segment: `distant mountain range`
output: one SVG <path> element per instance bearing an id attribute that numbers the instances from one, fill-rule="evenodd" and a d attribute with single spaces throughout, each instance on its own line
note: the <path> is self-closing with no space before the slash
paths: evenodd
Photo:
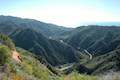
<path id="1" fill-rule="evenodd" d="M 106 26 L 120 26 L 120 22 L 114 22 L 110 21 L 112 22 L 84 22 L 79 25 L 84 26 L 93 25 Z"/>
<path id="2" fill-rule="evenodd" d="M 38 32 L 40 32 L 45 36 L 49 37 L 56 36 L 62 33 L 67 31 L 72 30 L 72 28 L 68 28 L 60 26 L 59 26 L 52 24 L 46 23 L 32 19 L 24 19 L 16 17 L 8 16 L 0 16 L 0 32 L 2 32 L 8 34 L 9 34 L 13 31 L 19 28 L 25 29 L 26 28 L 30 28 Z"/>

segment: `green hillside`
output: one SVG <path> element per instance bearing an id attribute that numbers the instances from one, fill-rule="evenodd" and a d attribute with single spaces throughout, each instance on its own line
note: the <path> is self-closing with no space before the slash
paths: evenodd
<path id="1" fill-rule="evenodd" d="M 53 68 L 45 62 L 43 62 L 43 60 L 39 58 L 37 58 L 37 56 L 23 49 L 19 48 L 17 48 L 17 51 L 20 55 L 22 59 L 22 62 L 18 62 L 14 59 L 12 57 L 13 54 L 12 51 L 15 50 L 15 45 L 13 50 L 12 48 L 11 50 L 11 46 L 13 46 L 13 44 L 14 44 L 10 38 L 4 35 L 0 34 L 3 37 L 0 37 L 0 42 L 1 40 L 0 47 L 0 80 L 77 80 L 81 79 L 84 80 L 88 79 L 91 80 L 95 80 L 98 78 L 94 76 L 82 75 L 81 75 L 77 73 L 73 73 L 69 75 L 65 75 L 60 73 L 60 72 L 61 71 L 57 72 L 57 69 Z M 5 44 L 3 43 L 7 41 L 7 42 L 9 43 Z M 6 45 L 8 44 L 12 44 L 10 46 Z"/>
<path id="2" fill-rule="evenodd" d="M 41 62 L 34 57 L 36 56 L 32 54 L 27 51 L 24 50 L 19 48 L 17 50 L 20 54 L 21 58 L 22 56 L 22 61 L 23 62 L 19 63 L 12 58 L 12 56 L 13 52 L 12 54 L 13 49 L 11 49 L 11 45 L 13 48 L 13 44 L 14 44 L 11 39 L 10 40 L 7 36 L 0 34 L 1 38 L 0 36 L 0 41 L 2 42 L 0 45 L 0 80 L 41 80 L 39 79 L 44 80 L 48 80 L 53 77 L 54 79 L 55 74 L 48 69 L 45 65 L 41 64 Z M 8 44 L 12 44 L 10 45 L 8 47 Z M 5 43 L 7 42 L 7 44 L 3 44 Z M 15 51 L 15 46 L 14 49 Z"/>
<path id="3" fill-rule="evenodd" d="M 70 70 L 72 72 L 77 71 L 79 73 L 83 73 L 92 75 L 96 75 L 105 74 L 110 72 L 111 74 L 111 71 L 115 72 L 119 72 L 120 70 L 120 49 L 116 50 L 115 50 L 105 54 L 97 56 L 94 56 L 92 60 L 86 60 L 88 61 L 85 60 L 82 64 L 81 62 L 77 63 L 75 63 L 72 67 L 67 69 L 68 70 L 65 70 L 66 73 L 70 73 Z"/>
<path id="4" fill-rule="evenodd" d="M 84 65 L 89 68 L 92 69 L 93 69 L 93 74 L 102 73 L 106 72 L 110 70 L 117 71 L 119 71 L 120 69 L 119 64 L 120 66 L 120 49 L 116 50 L 115 50 L 111 52 L 107 53 L 106 54 L 94 57 L 91 61 L 86 62 Z"/>
<path id="5" fill-rule="evenodd" d="M 0 44 L 2 45 L 3 44 L 10 48 L 12 50 L 16 49 L 15 48 L 15 45 L 9 37 L 5 35 L 0 33 Z"/>
<path id="6" fill-rule="evenodd" d="M 49 63 L 55 66 L 56 65 L 64 64 L 66 63 L 70 63 L 77 62 L 78 61 L 77 54 L 78 56 L 78 52 L 70 46 L 68 44 L 58 41 L 50 39 L 49 39 L 45 37 L 41 34 L 30 29 L 24 29 L 26 30 L 22 30 L 18 32 L 18 31 L 12 34 L 11 33 L 11 37 L 14 41 L 16 45 L 17 46 L 21 47 L 34 53 L 37 55 L 42 57 L 46 59 L 48 62 Z"/>
<path id="7" fill-rule="evenodd" d="M 120 27 L 110 26 L 106 27 L 108 26 L 83 26 L 79 27 L 75 29 L 69 34 L 67 34 L 69 33 L 63 34 L 67 36 L 65 40 L 66 42 L 78 50 L 82 51 L 84 50 L 88 50 L 88 52 L 90 52 L 92 54 L 98 54 L 98 53 L 100 54 L 107 53 L 116 49 L 119 49 L 120 47 Z"/>

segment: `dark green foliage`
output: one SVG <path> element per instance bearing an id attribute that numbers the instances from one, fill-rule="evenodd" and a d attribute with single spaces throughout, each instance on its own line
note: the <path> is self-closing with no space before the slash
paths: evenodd
<path id="1" fill-rule="evenodd" d="M 10 58 L 12 54 L 11 53 L 11 52 L 8 47 L 1 45 L 0 46 L 0 65 L 4 65 L 7 61 L 9 61 Z"/>
<path id="2" fill-rule="evenodd" d="M 116 65 L 119 71 L 120 69 L 120 52 L 118 51 L 116 51 L 116 58 L 117 62 L 116 60 Z"/>
<path id="3" fill-rule="evenodd" d="M 0 34 L 0 44 L 3 44 L 7 46 L 12 50 L 16 49 L 15 48 L 15 46 L 11 39 L 7 36 L 6 35 Z"/>
<path id="4" fill-rule="evenodd" d="M 80 73 L 82 73 L 96 75 L 103 73 L 105 73 L 111 71 L 120 71 L 120 49 L 116 49 L 118 50 L 115 50 L 105 54 L 94 56 L 92 60 L 88 60 L 81 64 L 81 62 L 77 63 L 76 63 L 70 68 L 65 70 L 65 73 L 70 73 L 76 71 Z"/>
<path id="5" fill-rule="evenodd" d="M 11 56 L 12 55 L 10 50 L 15 50 L 15 46 L 11 39 L 7 36 L 2 34 L 0 34 L 0 64 L 2 65 L 6 63 L 8 61 Z"/>
<path id="6" fill-rule="evenodd" d="M 116 49 L 120 48 L 120 27 L 110 26 L 111 27 L 103 26 L 81 26 L 83 27 L 79 27 L 72 31 L 71 32 L 70 34 L 65 34 L 69 36 L 65 39 L 66 42 L 78 50 L 82 51 L 82 50 L 86 49 L 87 50 L 91 53 L 94 54 L 98 53 L 100 54 L 107 53 Z"/>
<path id="7" fill-rule="evenodd" d="M 78 60 L 76 56 L 77 52 L 77 51 L 70 46 L 62 42 L 54 40 L 49 39 L 45 37 L 41 34 L 33 30 L 29 29 L 24 29 L 26 30 L 22 30 L 18 33 L 15 32 L 15 35 L 14 32 L 11 36 L 11 38 L 15 41 L 16 45 L 32 52 L 43 57 L 45 59 L 46 59 L 47 62 L 53 65 L 58 65 L 68 63 L 76 62 Z"/>
<path id="8" fill-rule="evenodd" d="M 110 70 L 115 70 L 119 71 L 120 61 L 119 57 L 120 53 L 119 55 L 120 51 L 120 49 L 116 50 L 115 50 L 108 53 L 102 55 L 96 56 L 91 60 L 90 60 L 87 62 L 83 64 L 83 65 L 92 70 L 92 74 L 102 73 L 106 72 Z"/>
<path id="9" fill-rule="evenodd" d="M 77 63 L 78 64 L 74 64 L 73 69 L 74 70 L 78 71 L 78 73 L 91 74 L 92 72 L 92 70 L 88 68 L 81 64 Z"/>

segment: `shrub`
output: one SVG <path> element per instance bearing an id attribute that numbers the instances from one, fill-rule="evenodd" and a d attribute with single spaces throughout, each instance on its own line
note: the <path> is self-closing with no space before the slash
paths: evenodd
<path id="1" fill-rule="evenodd" d="M 12 80 L 25 80 L 23 77 L 17 74 L 13 73 L 12 76 Z"/>
<path id="2" fill-rule="evenodd" d="M 8 36 L 1 34 L 0 35 L 0 42 L 5 45 L 9 47 L 12 51 L 13 50 L 15 49 L 15 46 L 13 42 Z"/>
<path id="3" fill-rule="evenodd" d="M 1 45 L 0 48 L 0 64 L 2 65 L 6 63 L 9 59 L 11 55 L 11 53 L 8 47 L 4 46 L 5 45 Z"/>

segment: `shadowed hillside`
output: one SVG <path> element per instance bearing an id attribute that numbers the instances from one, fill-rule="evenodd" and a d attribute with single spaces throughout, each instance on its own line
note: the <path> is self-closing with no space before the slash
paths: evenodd
<path id="1" fill-rule="evenodd" d="M 49 39 L 45 37 L 41 34 L 34 31 L 35 30 L 28 29 L 24 29 L 26 30 L 21 30 L 20 32 L 16 32 L 12 34 L 11 33 L 11 38 L 13 39 L 17 46 L 21 47 L 25 49 L 35 53 L 36 54 L 45 58 L 50 64 L 54 65 L 58 65 L 62 64 L 75 62 L 79 60 L 77 59 L 76 55 L 78 55 L 77 51 L 67 44 L 62 42 L 50 39 Z"/>
<path id="2" fill-rule="evenodd" d="M 93 54 L 98 54 L 98 53 L 100 54 L 107 53 L 116 49 L 120 48 L 120 27 L 110 26 L 106 27 L 108 26 L 81 26 L 83 27 L 79 27 L 73 30 L 73 32 L 72 30 L 70 34 L 67 34 L 67 33 L 63 35 L 68 35 L 66 39 L 65 40 L 66 42 L 78 50 L 82 51 L 85 50 L 89 50 L 87 51 Z"/>

